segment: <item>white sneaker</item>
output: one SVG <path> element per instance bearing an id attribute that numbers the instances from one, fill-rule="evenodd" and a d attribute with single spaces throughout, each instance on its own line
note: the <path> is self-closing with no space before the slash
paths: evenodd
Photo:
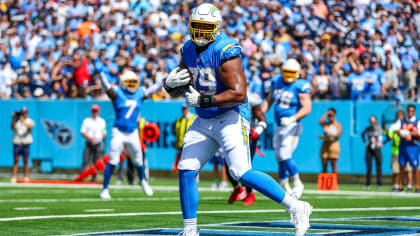
<path id="1" fill-rule="evenodd" d="M 11 179 L 11 183 L 14 184 L 16 184 L 17 180 L 15 177 L 12 177 Z"/>
<path id="2" fill-rule="evenodd" d="M 292 192 L 292 196 L 296 198 L 296 199 L 300 199 L 301 195 L 302 196 L 304 188 L 304 186 L 300 180 L 294 182 L 294 186 Z"/>
<path id="3" fill-rule="evenodd" d="M 103 189 L 100 194 L 100 197 L 103 199 L 109 199 L 107 200 L 111 199 L 111 197 L 109 193 L 109 190 L 107 189 Z"/>
<path id="4" fill-rule="evenodd" d="M 152 188 L 151 188 L 146 180 L 142 180 L 141 184 L 145 193 L 147 196 L 151 196 L 153 195 L 153 191 Z"/>
<path id="5" fill-rule="evenodd" d="M 176 235 L 179 236 L 199 236 L 199 232 L 198 230 L 190 229 L 183 229 L 185 230 Z"/>
<path id="6" fill-rule="evenodd" d="M 218 185 L 215 181 L 211 186 L 210 188 L 213 192 L 214 191 L 218 190 Z"/>
<path id="7" fill-rule="evenodd" d="M 301 201 L 297 200 L 296 202 L 288 211 L 291 217 L 291 221 L 295 228 L 295 236 L 302 236 L 306 233 L 310 226 L 309 219 L 309 217 L 312 212 L 313 207 L 308 203 L 304 201 Z"/>
<path id="8" fill-rule="evenodd" d="M 116 183 L 116 185 L 122 185 L 123 181 L 122 183 L 122 180 L 117 180 Z"/>
<path id="9" fill-rule="evenodd" d="M 287 181 L 284 181 L 280 180 L 279 183 L 282 188 L 289 194 L 292 195 L 293 193 L 292 189 L 291 189 L 289 184 L 287 179 Z"/>
<path id="10" fill-rule="evenodd" d="M 218 187 L 218 189 L 224 191 L 225 190 L 229 190 L 228 183 L 225 181 L 223 181 L 223 183 L 222 181 Z"/>

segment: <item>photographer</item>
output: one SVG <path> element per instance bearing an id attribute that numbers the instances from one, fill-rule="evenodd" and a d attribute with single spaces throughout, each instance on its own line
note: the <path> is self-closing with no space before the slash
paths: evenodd
<path id="1" fill-rule="evenodd" d="M 29 152 L 29 145 L 32 144 L 33 140 L 31 133 L 31 131 L 34 126 L 34 121 L 28 117 L 28 109 L 24 106 L 21 111 L 17 111 L 12 114 L 12 119 L 11 128 L 14 133 L 12 141 L 14 146 L 13 150 L 14 156 L 14 163 L 12 171 L 13 175 L 11 181 L 12 183 L 16 183 L 16 179 L 17 175 L 19 159 L 22 154 L 24 162 L 24 180 L 28 182 L 29 168 L 28 162 Z"/>

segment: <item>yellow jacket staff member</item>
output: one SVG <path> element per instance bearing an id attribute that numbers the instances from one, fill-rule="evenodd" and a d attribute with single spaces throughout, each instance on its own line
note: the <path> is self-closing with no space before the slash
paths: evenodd
<path id="1" fill-rule="evenodd" d="M 180 154 L 182 149 L 183 139 L 186 132 L 193 122 L 196 117 L 196 115 L 191 113 L 189 108 L 186 104 L 182 104 L 182 117 L 178 118 L 176 121 L 175 126 L 176 144 L 177 154 L 175 163 L 173 164 L 173 168 L 176 172 L 177 170 L 177 165 L 180 158 Z"/>

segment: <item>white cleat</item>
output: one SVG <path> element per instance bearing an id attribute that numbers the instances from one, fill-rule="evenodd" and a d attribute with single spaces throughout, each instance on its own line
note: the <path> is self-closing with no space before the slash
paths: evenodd
<path id="1" fill-rule="evenodd" d="M 100 197 L 103 199 L 107 199 L 107 200 L 111 199 L 111 197 L 109 193 L 109 190 L 107 189 L 103 189 L 100 194 Z"/>
<path id="2" fill-rule="evenodd" d="M 304 187 L 304 186 L 299 180 L 299 183 L 294 184 L 294 186 L 292 192 L 292 196 L 297 199 L 300 199 L 303 193 Z"/>
<path id="3" fill-rule="evenodd" d="M 296 202 L 288 211 L 291 217 L 291 221 L 295 228 L 295 236 L 304 236 L 307 231 L 310 227 L 309 218 L 313 208 L 308 202 L 302 201 L 297 200 Z"/>
<path id="4" fill-rule="evenodd" d="M 176 236 L 199 236 L 199 232 L 198 230 L 190 229 L 183 229 L 185 230 L 181 232 Z"/>
<path id="5" fill-rule="evenodd" d="M 226 181 L 223 181 L 219 184 L 218 189 L 219 190 L 224 191 L 229 190 L 229 187 Z"/>
<path id="6" fill-rule="evenodd" d="M 16 184 L 17 180 L 15 177 L 12 177 L 11 179 L 11 183 L 14 184 Z"/>
<path id="7" fill-rule="evenodd" d="M 151 188 L 146 180 L 142 180 L 141 184 L 145 193 L 147 196 L 151 196 L 153 195 L 153 191 L 152 188 Z"/>

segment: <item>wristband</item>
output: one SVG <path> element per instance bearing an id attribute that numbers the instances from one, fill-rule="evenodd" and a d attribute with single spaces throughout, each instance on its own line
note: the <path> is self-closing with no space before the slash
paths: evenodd
<path id="1" fill-rule="evenodd" d="M 215 106 L 216 101 L 214 97 L 211 95 L 200 95 L 200 99 L 199 97 L 200 102 L 200 104 L 199 102 L 200 107 L 207 108 Z"/>
<path id="2" fill-rule="evenodd" d="M 267 126 L 266 122 L 262 121 L 259 121 L 256 128 L 255 128 L 254 132 L 258 133 L 259 136 L 264 130 Z"/>

